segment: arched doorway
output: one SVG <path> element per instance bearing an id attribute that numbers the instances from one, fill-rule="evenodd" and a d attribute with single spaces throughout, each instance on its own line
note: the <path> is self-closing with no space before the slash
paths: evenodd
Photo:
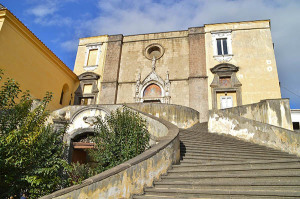
<path id="1" fill-rule="evenodd" d="M 91 160 L 88 153 L 88 149 L 92 149 L 94 148 L 94 144 L 91 140 L 91 138 L 94 134 L 93 132 L 89 131 L 80 134 L 74 137 L 71 141 L 71 151 L 72 149 L 71 158 L 71 162 L 75 162 L 74 163 L 78 162 L 82 164 L 85 164 L 91 162 Z"/>

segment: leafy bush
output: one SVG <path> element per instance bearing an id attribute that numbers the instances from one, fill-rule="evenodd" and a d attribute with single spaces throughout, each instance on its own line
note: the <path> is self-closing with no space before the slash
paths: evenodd
<path id="1" fill-rule="evenodd" d="M 68 180 L 70 185 L 80 184 L 82 181 L 94 175 L 96 175 L 95 171 L 91 168 L 89 164 L 81 164 L 78 162 L 74 163 L 71 163 L 70 167 L 69 165 L 68 174 L 69 178 Z"/>
<path id="2" fill-rule="evenodd" d="M 22 92 L 18 83 L 11 79 L 7 79 L 1 88 L 0 93 L 0 180 L 0 198 L 4 198 L 13 195 L 19 195 L 20 192 L 27 192 L 32 199 L 52 192 L 67 185 L 62 174 L 68 163 L 62 159 L 64 145 L 61 138 L 64 131 L 55 132 L 51 126 L 44 124 L 48 115 L 46 108 L 52 97 L 51 93 L 47 93 L 44 99 L 34 109 L 32 106 L 33 101 L 27 92 Z M 17 97 L 21 94 L 21 98 Z M 0 78 L 1 79 L 2 72 Z"/>
<path id="3" fill-rule="evenodd" d="M 137 113 L 132 111 L 126 107 L 122 107 L 122 109 L 118 109 L 114 112 L 107 116 L 104 120 L 100 117 L 97 118 L 95 129 L 95 135 L 93 139 L 95 144 L 95 149 L 89 151 L 90 154 L 93 160 L 97 162 L 96 170 L 99 172 L 103 171 L 118 165 L 138 155 L 143 152 L 147 149 L 149 141 L 150 136 L 148 131 L 146 127 L 146 121 Z"/>

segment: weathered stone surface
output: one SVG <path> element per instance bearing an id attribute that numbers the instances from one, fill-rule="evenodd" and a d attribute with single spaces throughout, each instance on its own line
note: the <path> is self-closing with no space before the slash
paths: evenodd
<path id="1" fill-rule="evenodd" d="M 293 131 L 257 121 L 243 117 L 237 114 L 237 109 L 228 109 L 224 110 L 214 110 L 210 111 L 209 117 L 208 128 L 210 132 L 226 134 L 229 134 L 251 142 L 262 145 L 266 146 L 300 156 L 300 134 Z M 246 110 L 245 108 L 241 110 Z"/>
<path id="2" fill-rule="evenodd" d="M 121 54 L 122 47 L 122 43 L 123 35 L 112 35 L 110 36 L 109 36 L 108 40 L 105 63 L 101 88 L 100 97 L 100 104 L 116 104 L 118 82 Z"/>
<path id="3" fill-rule="evenodd" d="M 283 128 L 285 128 L 291 130 L 293 129 L 292 124 L 290 107 L 288 99 L 270 99 L 266 100 L 263 100 L 258 103 L 257 103 L 246 105 L 235 107 L 222 110 L 225 112 L 232 113 L 249 119 L 258 121 L 264 123 L 269 124 Z"/>
<path id="4" fill-rule="evenodd" d="M 164 104 L 151 104 L 149 103 L 145 104 L 139 103 L 135 103 L 137 104 L 126 104 L 126 106 L 133 108 L 152 115 L 156 117 L 170 122 L 174 124 L 180 128 L 188 128 L 199 122 L 199 112 L 195 110 L 188 107 L 176 105 Z"/>

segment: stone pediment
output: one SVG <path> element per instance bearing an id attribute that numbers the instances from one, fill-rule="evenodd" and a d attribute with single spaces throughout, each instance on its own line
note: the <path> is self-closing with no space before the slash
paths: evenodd
<path id="1" fill-rule="evenodd" d="M 142 85 L 146 85 L 148 83 L 153 81 L 157 82 L 162 86 L 164 86 L 165 82 L 159 75 L 156 75 L 158 74 L 154 71 L 153 71 L 143 80 Z"/>
<path id="2" fill-rule="evenodd" d="M 227 72 L 237 72 L 239 71 L 239 67 L 232 65 L 233 64 L 221 63 L 223 64 L 219 64 L 214 67 L 210 69 L 212 73 L 216 74 L 214 73 Z"/>

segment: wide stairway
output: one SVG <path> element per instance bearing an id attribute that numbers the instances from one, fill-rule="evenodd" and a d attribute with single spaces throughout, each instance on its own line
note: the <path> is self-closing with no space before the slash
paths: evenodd
<path id="1" fill-rule="evenodd" d="M 181 160 L 179 165 L 173 165 L 173 168 L 168 171 L 167 175 L 163 175 L 160 180 L 154 183 L 154 187 L 146 188 L 144 195 L 136 195 L 132 198 L 138 199 L 171 198 L 300 198 L 300 158 L 290 154 L 262 146 L 239 140 L 233 137 L 209 133 L 207 131 L 207 123 L 194 125 L 191 129 L 180 131 L 181 149 Z"/>

